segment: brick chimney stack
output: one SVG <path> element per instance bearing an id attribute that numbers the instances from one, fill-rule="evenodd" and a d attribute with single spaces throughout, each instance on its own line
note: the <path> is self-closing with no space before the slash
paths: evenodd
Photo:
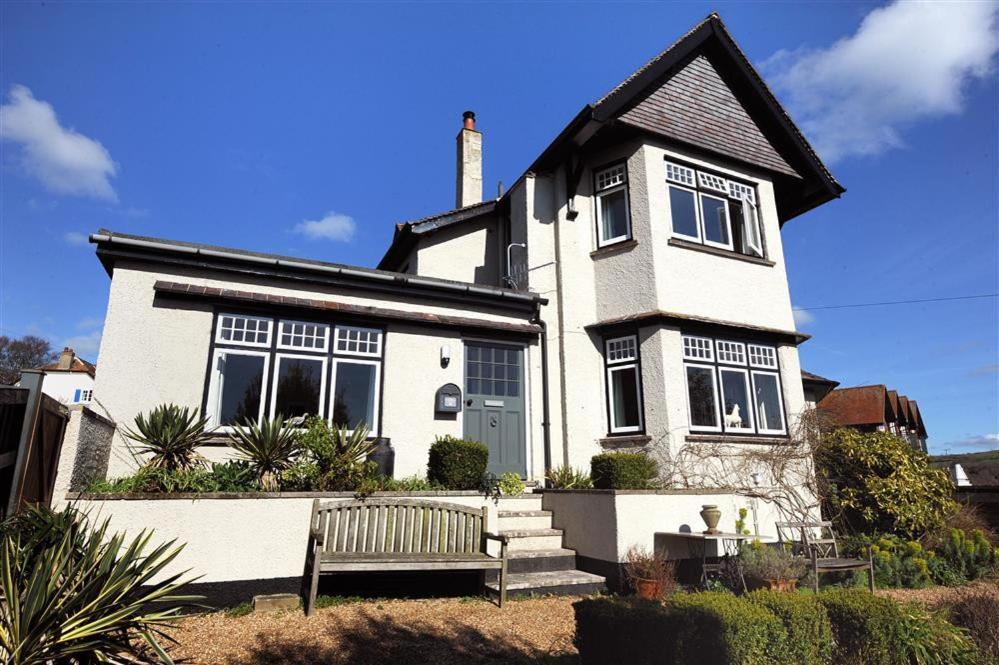
<path id="1" fill-rule="evenodd" d="M 69 347 L 64 347 L 64 348 L 60 355 L 57 366 L 58 370 L 71 370 L 75 356 L 75 352 Z"/>
<path id="2" fill-rule="evenodd" d="M 475 129 L 475 113 L 467 110 L 463 115 L 463 127 L 457 137 L 457 167 L 456 190 L 456 207 L 463 207 L 482 202 L 482 134 Z"/>

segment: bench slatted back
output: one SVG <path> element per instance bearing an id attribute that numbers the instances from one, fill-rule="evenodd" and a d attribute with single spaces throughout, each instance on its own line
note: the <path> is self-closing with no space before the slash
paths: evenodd
<path id="1" fill-rule="evenodd" d="M 781 542 L 791 542 L 795 553 L 810 557 L 810 551 L 814 548 L 817 558 L 839 558 L 838 547 L 832 521 L 815 521 L 813 522 L 783 522 L 777 523 L 778 536 Z"/>
<path id="2" fill-rule="evenodd" d="M 324 535 L 322 554 L 333 555 L 340 553 L 430 554 L 439 555 L 480 553 L 485 551 L 483 533 L 488 532 L 487 510 L 457 504 L 406 499 L 373 499 L 341 502 L 313 502 L 312 527 Z"/>

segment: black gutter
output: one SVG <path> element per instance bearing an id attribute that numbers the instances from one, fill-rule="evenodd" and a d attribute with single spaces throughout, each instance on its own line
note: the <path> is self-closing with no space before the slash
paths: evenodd
<path id="1" fill-rule="evenodd" d="M 551 470 L 551 450 L 550 417 L 549 383 L 548 366 L 547 323 L 541 318 L 540 303 L 539 303 L 531 320 L 535 324 L 541 328 L 540 339 L 542 370 L 541 374 L 542 386 L 542 420 L 544 455 L 545 476 L 546 482 Z"/>

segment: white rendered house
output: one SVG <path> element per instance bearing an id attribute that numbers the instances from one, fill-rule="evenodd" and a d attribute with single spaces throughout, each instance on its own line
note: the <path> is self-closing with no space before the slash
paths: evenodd
<path id="1" fill-rule="evenodd" d="M 73 349 L 66 347 L 62 351 L 57 362 L 38 368 L 45 372 L 45 376 L 42 386 L 42 392 L 64 404 L 88 404 L 93 400 L 96 371 L 95 365 L 77 356 Z"/>
<path id="2" fill-rule="evenodd" d="M 396 476 L 424 473 L 428 448 L 437 434 L 484 440 L 490 447 L 490 469 L 540 481 L 548 468 L 565 464 L 586 468 L 591 456 L 603 450 L 712 441 L 770 445 L 786 439 L 804 402 L 797 347 L 808 338 L 794 329 L 780 230 L 784 224 L 843 192 L 714 14 L 601 99 L 584 107 L 501 198 L 482 201 L 482 139 L 469 112 L 458 136 L 457 209 L 400 226 L 377 270 L 101 230 L 90 237 L 112 281 L 97 382 L 105 415 L 122 425 L 164 401 L 203 409 L 222 431 L 246 418 L 317 413 L 350 426 L 363 422 L 396 449 Z M 440 409 L 436 393 L 449 385 L 458 388 L 457 408 Z M 123 453 L 111 459 L 111 473 L 124 472 L 131 461 Z"/>

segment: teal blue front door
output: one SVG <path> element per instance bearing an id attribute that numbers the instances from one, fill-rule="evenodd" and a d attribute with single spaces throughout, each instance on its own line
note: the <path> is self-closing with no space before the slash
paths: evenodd
<path id="1" fill-rule="evenodd" d="M 488 472 L 496 475 L 511 471 L 526 478 L 526 436 L 524 382 L 524 351 L 522 347 L 501 344 L 469 341 L 465 343 L 465 383 L 464 438 L 484 442 L 489 448 Z"/>

